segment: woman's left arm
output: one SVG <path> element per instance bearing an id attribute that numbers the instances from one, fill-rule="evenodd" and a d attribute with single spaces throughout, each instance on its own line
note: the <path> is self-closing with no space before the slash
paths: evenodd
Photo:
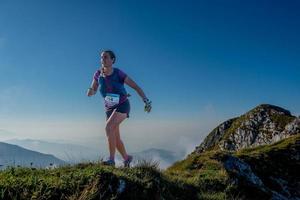
<path id="1" fill-rule="evenodd" d="M 127 75 L 124 81 L 124 83 L 125 83 L 135 90 L 137 92 L 144 102 L 146 102 L 144 101 L 148 99 L 147 98 L 142 89 L 128 76 Z"/>
<path id="2" fill-rule="evenodd" d="M 150 112 L 152 108 L 151 103 L 152 103 L 146 96 L 143 91 L 130 77 L 126 76 L 125 81 L 124 79 L 124 83 L 125 83 L 131 87 L 132 88 L 136 90 L 136 91 L 140 96 L 143 100 L 143 101 L 145 104 L 144 111 L 149 113 Z"/>

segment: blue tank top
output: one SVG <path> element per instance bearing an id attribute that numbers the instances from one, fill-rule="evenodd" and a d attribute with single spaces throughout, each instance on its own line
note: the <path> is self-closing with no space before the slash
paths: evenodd
<path id="1" fill-rule="evenodd" d="M 100 72 L 100 70 L 97 70 L 94 76 L 94 79 L 98 82 L 99 86 L 99 90 L 103 98 L 104 98 L 109 94 L 115 94 L 119 95 L 119 104 L 114 106 L 115 107 L 124 102 L 127 100 L 127 92 L 124 86 L 124 81 L 127 76 L 124 72 L 117 68 L 113 68 L 113 72 L 111 75 L 103 77 Z M 110 106 L 106 104 L 105 105 L 106 108 L 110 108 Z"/>

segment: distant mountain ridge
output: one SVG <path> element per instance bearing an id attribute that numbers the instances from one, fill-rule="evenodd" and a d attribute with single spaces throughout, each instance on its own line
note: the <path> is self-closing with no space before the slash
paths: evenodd
<path id="1" fill-rule="evenodd" d="M 97 150 L 83 146 L 75 144 L 67 143 L 61 143 L 49 142 L 41 140 L 25 139 L 22 140 L 18 139 L 5 140 L 5 142 L 11 144 L 17 145 L 24 148 L 43 153 L 53 155 L 58 158 L 67 162 L 71 163 L 75 163 L 93 161 L 97 161 L 102 158 L 106 156 L 100 154 L 102 153 Z M 155 148 L 151 148 L 142 151 L 130 153 L 134 156 L 135 163 L 141 160 L 151 160 L 159 162 L 160 168 L 165 168 L 169 166 L 178 160 L 183 158 L 184 154 L 180 154 L 170 151 L 162 149 Z M 115 157 L 122 161 L 122 157 L 117 153 Z"/>
<path id="2" fill-rule="evenodd" d="M 57 166 L 61 165 L 66 164 L 66 162 L 57 158 L 54 156 L 49 154 L 45 154 L 30 150 L 14 145 L 2 142 L 0 142 L 0 165 L 4 168 L 8 166 L 13 166 L 34 167 L 42 167 Z"/>
<path id="3" fill-rule="evenodd" d="M 296 134 L 300 133 L 300 121 L 299 117 L 294 116 L 287 110 L 274 105 L 266 104 L 261 104 L 243 115 L 239 117 L 227 120 L 214 129 L 196 149 L 194 153 L 198 153 L 213 149 L 229 150 L 236 151 L 245 148 L 254 147 L 262 145 L 271 144 Z"/>
<path id="4" fill-rule="evenodd" d="M 17 145 L 30 150 L 36 151 L 47 154 L 51 154 L 60 159 L 71 163 L 81 162 L 88 161 L 94 161 L 100 158 L 100 153 L 98 150 L 91 148 L 75 144 L 65 143 L 58 143 L 45 141 L 41 140 L 25 139 L 22 140 L 18 139 L 10 139 L 12 140 L 7 140 L 4 142 Z"/>

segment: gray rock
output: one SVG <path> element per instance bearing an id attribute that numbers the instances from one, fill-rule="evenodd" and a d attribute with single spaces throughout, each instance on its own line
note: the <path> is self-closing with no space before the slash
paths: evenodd
<path id="1" fill-rule="evenodd" d="M 290 112 L 280 107 L 266 104 L 263 104 L 255 108 L 238 118 L 231 119 L 224 122 L 212 131 L 199 146 L 195 150 L 196 153 L 200 153 L 216 146 L 222 150 L 236 151 L 244 148 L 255 147 L 262 145 L 271 144 L 277 142 L 282 139 L 289 137 L 296 134 L 300 133 L 300 118 L 292 116 Z M 281 123 L 285 123 L 288 122 L 283 128 Z M 289 122 L 285 119 L 290 119 L 293 120 Z M 282 119 L 283 119 L 283 122 L 277 121 Z"/>
<path id="2" fill-rule="evenodd" d="M 263 183 L 260 179 L 260 178 L 256 176 L 253 172 L 251 168 L 247 163 L 236 157 L 232 156 L 228 156 L 225 160 L 224 162 L 224 166 L 227 171 L 231 173 L 234 173 L 235 175 L 239 180 L 239 181 L 242 180 L 247 184 L 258 188 L 264 190 L 262 191 L 266 191 L 265 187 Z"/>

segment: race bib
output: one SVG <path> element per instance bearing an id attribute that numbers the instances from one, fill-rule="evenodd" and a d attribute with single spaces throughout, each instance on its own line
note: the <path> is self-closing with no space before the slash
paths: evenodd
<path id="1" fill-rule="evenodd" d="M 111 107 L 115 106 L 115 105 L 119 104 L 120 96 L 119 94 L 107 93 L 105 98 L 104 98 L 106 106 Z"/>

